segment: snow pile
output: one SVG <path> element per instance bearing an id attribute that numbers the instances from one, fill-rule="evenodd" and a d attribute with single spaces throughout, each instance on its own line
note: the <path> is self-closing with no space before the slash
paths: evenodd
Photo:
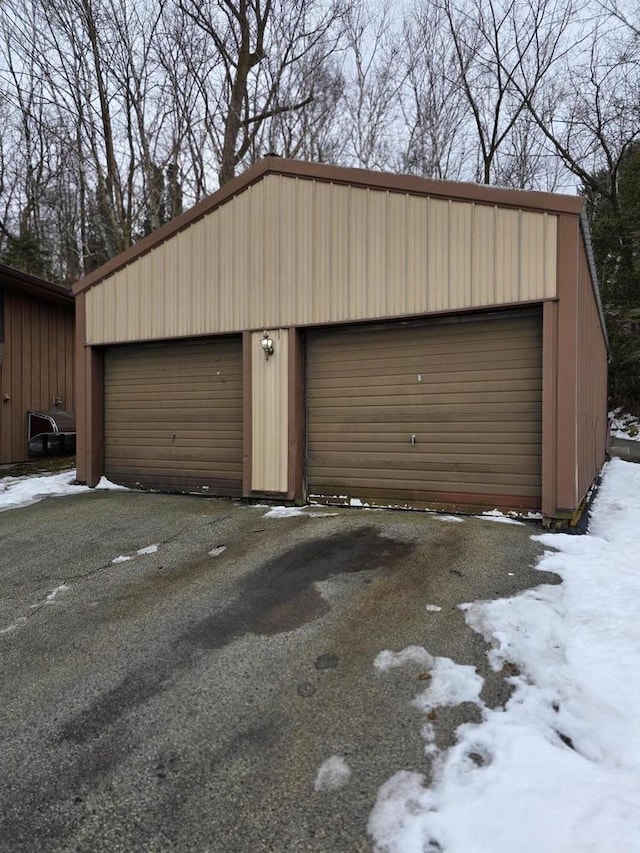
<path id="1" fill-rule="evenodd" d="M 507 661 L 521 672 L 509 679 L 515 691 L 504 708 L 490 710 L 478 699 L 484 721 L 459 727 L 456 745 L 435 759 L 433 784 L 428 789 L 421 773 L 399 772 L 382 786 L 368 825 L 378 850 L 387 853 L 423 853 L 430 850 L 451 853 L 537 853 L 541 851 L 610 853 L 640 849 L 640 621 L 637 616 L 640 589 L 640 466 L 614 459 L 608 466 L 595 502 L 588 535 L 546 534 L 534 538 L 555 551 L 546 551 L 538 567 L 561 576 L 561 585 L 543 585 L 513 598 L 465 605 L 467 623 L 493 645 L 488 660 L 496 671 Z M 431 670 L 433 683 L 416 701 L 427 710 L 461 695 L 471 699 L 480 679 L 478 674 L 453 664 L 451 672 Z M 422 731 L 428 741 L 433 738 L 432 726 L 426 724 Z"/>
<path id="2" fill-rule="evenodd" d="M 334 755 L 324 761 L 319 767 L 314 785 L 315 791 L 320 791 L 335 790 L 344 786 L 348 781 L 351 775 L 351 769 L 342 756 Z"/>
<path id="3" fill-rule="evenodd" d="M 62 496 L 82 493 L 90 491 L 89 487 L 82 485 L 75 485 L 76 471 L 71 470 L 52 475 L 13 477 L 6 477 L 0 480 L 0 511 L 3 511 L 33 504 L 46 497 Z M 119 490 L 125 488 L 112 483 L 103 477 L 95 489 L 110 489 Z"/>
<path id="4" fill-rule="evenodd" d="M 75 494 L 88 491 L 88 486 L 74 485 L 75 475 L 75 469 L 57 474 L 31 477 L 6 477 L 0 480 L 0 511 L 10 509 L 35 503 L 45 497 Z"/>

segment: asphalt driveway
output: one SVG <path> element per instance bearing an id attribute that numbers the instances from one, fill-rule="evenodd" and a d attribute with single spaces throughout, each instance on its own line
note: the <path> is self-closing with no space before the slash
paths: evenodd
<path id="1" fill-rule="evenodd" d="M 52 500 L 0 514 L 0 684 L 0 849 L 10 851 L 211 851 L 217 853 L 321 851 L 336 853 L 371 850 L 365 827 L 380 785 L 398 770 L 430 771 L 420 731 L 424 715 L 410 704 L 425 677 L 415 665 L 381 674 L 372 666 L 378 651 L 416 645 L 476 667 L 486 679 L 483 697 L 491 704 L 503 703 L 509 692 L 502 675 L 487 670 L 484 640 L 465 626 L 459 603 L 510 594 L 553 579 L 532 569 L 541 548 L 529 538 L 538 528 L 468 518 L 458 523 L 423 513 L 323 509 L 297 517 L 265 518 L 266 509 L 220 500 L 123 492 L 99 492 Z M 451 743 L 456 725 L 478 717 L 476 706 L 467 704 L 432 714 L 439 747 Z M 340 789 L 314 790 L 319 765 L 333 754 L 344 758 L 352 774 Z"/>

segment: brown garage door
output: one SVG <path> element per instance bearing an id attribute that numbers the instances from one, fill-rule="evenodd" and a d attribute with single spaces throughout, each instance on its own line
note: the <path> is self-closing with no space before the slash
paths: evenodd
<path id="1" fill-rule="evenodd" d="M 170 491 L 184 491 L 233 496 L 242 494 L 242 354 L 241 339 L 236 337 L 211 340 L 123 346 L 107 349 L 105 355 L 105 471 L 108 478 L 118 483 Z"/>
<path id="2" fill-rule="evenodd" d="M 310 497 L 330 500 L 352 498 L 387 504 L 430 504 L 462 508 L 481 506 L 539 509 L 541 486 L 541 319 L 539 311 L 474 320 L 377 329 L 364 327 L 309 333 L 307 347 L 307 486 Z"/>

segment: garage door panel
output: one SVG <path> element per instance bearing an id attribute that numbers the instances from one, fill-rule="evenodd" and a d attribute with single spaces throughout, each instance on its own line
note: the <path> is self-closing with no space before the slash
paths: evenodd
<path id="1" fill-rule="evenodd" d="M 242 350 L 240 337 L 202 341 L 190 341 L 117 347 L 107 350 L 105 356 L 105 472 L 115 482 L 165 490 L 185 491 L 234 496 L 241 494 L 242 472 Z"/>
<path id="2" fill-rule="evenodd" d="M 203 427 L 210 424 L 214 429 L 217 423 L 223 426 L 240 419 L 241 411 L 234 408 L 226 407 L 191 409 L 187 411 L 181 409 L 174 412 L 166 409 L 147 409 L 140 401 L 132 400 L 130 406 L 110 407 L 114 432 L 118 427 L 114 422 L 116 417 L 122 418 L 123 426 L 142 428 L 146 426 L 151 430 L 155 425 L 159 428 L 163 425 L 166 430 L 173 425 L 176 429 L 181 425 L 199 425 Z M 131 413 L 134 406 L 137 410 L 142 405 L 143 412 L 138 411 Z"/>
<path id="3" fill-rule="evenodd" d="M 421 454 L 412 461 L 404 454 L 388 454 L 383 456 L 375 452 L 363 452 L 358 454 L 358 469 L 352 469 L 353 453 L 318 453 L 318 462 L 329 471 L 331 463 L 337 466 L 334 470 L 342 471 L 359 470 L 360 466 L 366 466 L 372 471 L 379 473 L 386 471 L 400 473 L 403 478 L 409 475 L 419 478 L 423 476 L 421 466 L 427 466 L 431 472 L 445 472 L 454 474 L 460 472 L 493 475 L 497 470 L 504 474 L 513 473 L 532 474 L 538 477 L 537 464 L 537 457 L 532 455 L 514 454 L 482 454 L 481 461 L 476 454 L 439 453 Z"/>
<path id="4" fill-rule="evenodd" d="M 531 416 L 541 415 L 541 406 L 538 401 L 521 400 L 517 399 L 511 402 L 482 398 L 482 403 L 478 403 L 479 412 L 468 411 L 473 401 L 467 396 L 458 406 L 456 403 L 425 406 L 418 404 L 409 404 L 402 408 L 406 424 L 413 423 L 419 425 L 433 421 L 446 419 L 455 424 L 458 416 L 463 420 L 479 423 L 487 423 L 487 415 L 494 415 L 494 420 L 502 415 L 510 417 L 514 407 L 518 407 L 517 413 L 522 415 L 524 420 L 531 421 Z M 361 424 L 366 417 L 369 423 L 387 423 L 397 417 L 399 402 L 387 403 L 382 406 L 376 406 L 374 400 L 367 404 L 355 404 L 349 411 L 345 411 L 345 397 L 340 405 L 337 398 L 328 409 L 318 414 L 318 422 L 325 420 L 340 424 Z M 316 414 L 310 409 L 310 417 Z"/>
<path id="5" fill-rule="evenodd" d="M 173 392 L 173 396 L 186 402 L 193 406 L 198 406 L 198 395 L 203 391 L 208 392 L 209 384 L 197 383 L 185 383 L 176 384 Z M 167 385 L 166 379 L 155 383 L 141 377 L 137 377 L 138 380 L 142 379 L 145 387 L 136 394 L 138 399 L 153 401 L 155 395 Z M 130 379 L 120 384 L 114 384 L 110 389 L 110 394 L 113 400 L 119 400 L 126 401 L 134 395 Z M 241 382 L 234 386 L 229 382 L 225 390 L 240 392 L 242 388 Z"/>
<path id="6" fill-rule="evenodd" d="M 428 489 L 425 488 L 424 477 L 414 469 L 401 479 L 390 477 L 379 477 L 377 471 L 375 475 L 358 477 L 357 482 L 345 492 L 349 497 L 356 495 L 361 497 L 367 495 L 380 494 L 382 489 L 401 493 L 403 489 L 418 491 L 422 490 L 455 491 L 455 485 L 459 480 L 458 472 L 453 470 L 435 471 L 429 480 Z M 482 494 L 509 494 L 514 483 L 519 487 L 518 494 L 536 494 L 539 489 L 540 478 L 524 474 L 515 475 L 510 472 L 494 475 L 490 480 L 478 473 L 469 473 L 464 494 L 472 495 L 471 485 L 482 486 Z M 327 494 L 344 493 L 345 468 L 329 469 L 323 481 L 330 490 Z"/>
<path id="7" fill-rule="evenodd" d="M 425 370 L 422 376 L 429 372 L 429 390 L 440 385 L 449 390 L 473 394 L 477 382 L 481 381 L 483 386 L 493 391 L 509 393 L 514 390 L 528 390 L 537 391 L 540 385 L 541 372 L 538 365 L 525 366 L 517 363 L 512 363 L 501 371 L 496 371 L 489 377 L 486 370 L 470 369 L 465 372 L 465 377 L 461 380 L 459 371 L 447 373 L 434 374 L 432 370 Z M 388 388 L 390 393 L 414 394 L 419 398 L 426 393 L 423 380 L 419 380 L 407 370 L 404 375 L 400 374 L 395 382 L 388 380 L 382 383 L 379 375 L 362 375 L 355 381 L 353 376 L 339 375 L 325 376 L 317 381 L 318 398 L 334 395 L 338 391 L 349 391 L 355 388 L 363 395 L 368 391 L 377 396 L 381 388 Z M 518 370 L 519 378 L 515 379 L 513 374 L 514 370 Z"/>
<path id="8" fill-rule="evenodd" d="M 446 493 L 456 497 L 448 503 L 461 503 L 494 504 L 497 495 L 516 505 L 532 507 L 541 495 L 541 401 L 542 393 L 541 316 L 537 310 L 525 314 L 442 325 L 314 332 L 308 336 L 307 356 L 308 492 L 314 498 L 339 495 L 415 500 L 428 502 Z"/>

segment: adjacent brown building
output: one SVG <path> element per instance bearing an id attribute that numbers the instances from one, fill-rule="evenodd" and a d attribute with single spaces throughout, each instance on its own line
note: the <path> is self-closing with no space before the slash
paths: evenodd
<path id="1" fill-rule="evenodd" d="M 607 426 L 607 343 L 582 198 L 460 184 L 267 158 L 228 185 L 77 284 L 78 477 L 93 486 L 103 473 L 123 485 L 221 495 L 471 510 L 493 508 L 540 511 L 548 518 L 573 518 L 604 460 Z"/>
<path id="2" fill-rule="evenodd" d="M 57 407 L 71 411 L 74 407 L 74 301 L 72 294 L 66 289 L 0 263 L 0 463 L 24 462 L 28 457 L 27 419 L 29 410 L 49 411 Z"/>

